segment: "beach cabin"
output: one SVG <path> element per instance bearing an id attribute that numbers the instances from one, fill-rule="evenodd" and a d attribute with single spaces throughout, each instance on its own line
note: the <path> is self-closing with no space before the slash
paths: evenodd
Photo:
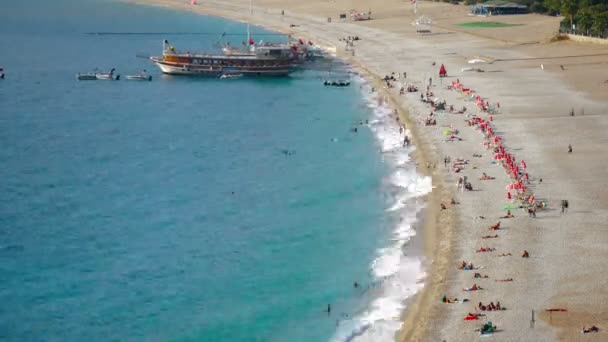
<path id="1" fill-rule="evenodd" d="M 503 1 L 499 0 L 492 0 L 484 3 L 479 3 L 471 6 L 471 13 L 474 15 L 482 15 L 486 16 L 491 15 L 503 15 L 520 14 L 524 14 L 528 13 L 528 7 L 525 5 L 512 2 Z"/>

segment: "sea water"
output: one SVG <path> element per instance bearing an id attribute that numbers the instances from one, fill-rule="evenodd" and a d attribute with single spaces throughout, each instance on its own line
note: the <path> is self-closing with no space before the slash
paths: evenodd
<path id="1" fill-rule="evenodd" d="M 431 189 L 429 179 L 418 177 L 387 106 L 382 105 L 362 79 L 349 88 L 323 88 L 324 72 L 300 71 L 288 78 L 219 80 L 162 76 L 148 60 L 136 57 L 159 53 L 164 38 L 181 50 L 213 49 L 223 32 L 243 35 L 223 35 L 236 46 L 244 39 L 244 24 L 161 8 L 99 0 L 34 1 L 5 3 L 0 14 L 0 66 L 5 68 L 6 79 L 0 81 L 0 299 L 0 340 L 38 340 L 310 341 L 341 340 L 389 340 L 398 328 L 404 300 L 420 288 L 421 259 L 406 246 L 416 231 L 412 228 L 423 205 L 420 198 Z M 94 70 L 116 68 L 123 81 L 76 81 L 75 74 Z M 153 82 L 126 81 L 123 76 L 146 68 L 153 77 Z M 286 39 L 259 28 L 253 28 L 255 41 Z M 109 36 L 103 33 L 147 33 Z"/>

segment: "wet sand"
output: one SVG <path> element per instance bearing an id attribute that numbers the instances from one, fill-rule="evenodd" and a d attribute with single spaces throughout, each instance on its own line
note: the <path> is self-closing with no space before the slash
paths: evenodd
<path id="1" fill-rule="evenodd" d="M 469 17 L 465 6 L 426 2 L 419 2 L 418 12 L 433 19 L 432 34 L 419 35 L 415 32 L 413 8 L 409 2 L 381 0 L 368 5 L 362 0 L 310 1 L 256 0 L 253 15 L 249 15 L 248 0 L 205 1 L 203 5 L 193 6 L 170 0 L 140 0 L 139 3 L 158 4 L 251 22 L 300 37 L 307 37 L 322 45 L 335 48 L 338 55 L 356 66 L 374 82 L 390 72 L 408 72 L 407 82 L 423 89 L 429 77 L 433 77 L 435 95 L 458 108 L 467 105 L 468 113 L 475 112 L 475 106 L 458 93 L 446 89 L 446 85 L 457 79 L 491 102 L 500 102 L 501 108 L 492 120 L 498 133 L 513 154 L 527 162 L 531 191 L 549 206 L 534 219 L 521 210 L 514 211 L 515 218 L 504 220 L 499 239 L 481 240 L 480 236 L 492 233 L 486 228 L 504 214 L 503 206 L 507 203 L 505 186 L 511 182 L 502 168 L 493 162 L 493 153 L 483 148 L 480 132 L 466 125 L 464 115 L 437 113 L 437 126 L 422 125 L 431 108 L 419 101 L 419 93 L 399 95 L 397 89 L 382 89 L 392 100 L 413 133 L 421 169 L 428 161 L 437 163 L 437 168 L 429 170 L 437 187 L 429 200 L 425 230 L 425 244 L 429 267 L 425 288 L 405 314 L 403 328 L 396 339 L 404 341 L 471 341 L 481 339 L 475 329 L 490 319 L 499 329 L 492 339 L 503 341 L 596 341 L 608 339 L 608 267 L 604 262 L 608 254 L 608 234 L 603 230 L 608 217 L 608 198 L 605 179 L 608 174 L 608 159 L 604 158 L 608 141 L 608 46 L 567 41 L 551 42 L 561 18 L 534 15 L 498 16 L 489 18 Z M 480 320 L 471 322 L 462 320 L 480 302 L 500 301 L 509 310 L 489 313 Z M 443 156 L 460 157 L 471 161 L 461 173 L 455 174 L 443 168 Z M 490 279 L 474 280 L 471 273 L 456 270 L 462 259 L 484 267 L 482 271 Z M 373 20 L 362 22 L 340 21 L 337 16 L 352 9 L 363 12 L 372 11 Z M 496 21 L 519 25 L 505 28 L 464 28 L 455 24 L 472 21 Z M 472 66 L 485 72 L 460 72 L 475 55 L 491 59 L 495 63 Z M 475 192 L 456 192 L 456 178 L 465 175 L 470 179 Z M 355 44 L 354 57 L 338 39 L 356 35 L 362 39 Z M 447 128 L 459 130 L 462 141 L 446 143 L 442 132 Z M 467 304 L 442 304 L 439 299 L 444 295 L 471 299 Z M 581 335 L 579 329 L 594 324 L 601 328 L 599 334 Z M 438 66 L 444 63 L 450 77 L 437 80 Z M 475 282 L 486 290 L 468 293 L 461 291 Z M 562 199 L 570 201 L 569 213 L 561 214 L 559 204 Z M 447 204 L 452 197 L 461 204 L 438 210 L 439 202 Z M 546 314 L 546 308 L 567 308 L 568 313 Z M 487 247 L 497 248 L 493 253 L 475 253 L 476 248 Z M 491 181 L 478 181 L 482 172 L 497 178 Z M 530 259 L 520 258 L 523 249 L 529 251 Z M 513 282 L 495 282 L 500 278 L 514 278 Z M 497 253 L 512 253 L 512 257 L 496 257 Z M 567 154 L 567 144 L 572 144 L 574 152 Z M 537 320 L 531 323 L 532 309 Z"/>

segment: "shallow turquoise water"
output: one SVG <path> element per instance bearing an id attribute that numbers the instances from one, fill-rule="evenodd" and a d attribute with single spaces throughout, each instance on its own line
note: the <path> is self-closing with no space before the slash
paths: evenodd
<path id="1" fill-rule="evenodd" d="M 390 226 L 384 211 L 387 201 L 380 181 L 387 172 L 368 129 L 349 130 L 369 115 L 357 88 L 329 89 L 322 87 L 318 71 L 297 72 L 292 78 L 223 81 L 161 76 L 147 60 L 134 57 L 139 53 L 159 53 L 163 35 L 98 36 L 84 34 L 97 31 L 154 32 L 246 32 L 242 24 L 163 9 L 106 1 L 42 0 L 10 4 L 11 11 L 0 12 L 0 62 L 8 76 L 0 82 L 0 179 L 0 340 L 52 340 L 323 341 L 332 335 L 343 312 L 351 314 L 366 304 L 367 298 L 351 285 L 357 280 L 364 289 L 370 281 L 369 268 L 376 249 L 384 243 Z M 115 67 L 122 75 L 145 69 L 152 71 L 154 82 L 76 82 L 73 75 L 94 69 Z M 194 49 L 209 47 L 216 37 L 169 36 L 173 44 Z M 332 302 L 332 315 L 322 312 Z M 236 44 L 243 38 L 230 36 Z M 296 152 L 285 156 L 283 150 Z"/>

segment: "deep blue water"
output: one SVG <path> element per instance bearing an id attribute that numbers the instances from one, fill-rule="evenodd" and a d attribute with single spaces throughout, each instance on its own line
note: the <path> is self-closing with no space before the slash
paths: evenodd
<path id="1" fill-rule="evenodd" d="M 194 50 L 210 47 L 216 36 L 90 35 L 86 32 L 246 32 L 243 24 L 159 8 L 98 0 L 33 1 L 4 3 L 0 16 L 0 63 L 8 75 L 0 84 L 0 340 L 16 341 L 149 340 L 232 341 L 324 341 L 332 335 L 341 312 L 351 312 L 366 303 L 352 281 L 367 285 L 373 253 L 386 239 L 387 221 L 381 179 L 386 172 L 371 133 L 365 128 L 354 134 L 349 129 L 368 117 L 357 87 L 330 90 L 321 86 L 320 73 L 307 70 L 282 79 L 213 80 L 163 76 L 148 62 L 135 54 L 159 53 L 164 37 L 177 46 Z M 152 72 L 153 82 L 78 82 L 73 75 L 97 68 L 116 68 L 122 75 L 146 69 Z M 328 302 L 334 306 L 331 317 L 323 312 Z M 287 157 L 281 150 L 295 151 Z M 230 37 L 237 44 L 243 37 Z"/>

